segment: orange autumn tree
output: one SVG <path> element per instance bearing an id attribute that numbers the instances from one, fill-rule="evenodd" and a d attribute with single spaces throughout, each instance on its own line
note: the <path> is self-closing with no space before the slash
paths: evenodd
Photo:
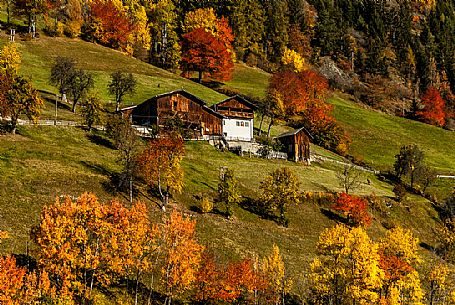
<path id="1" fill-rule="evenodd" d="M 157 188 L 163 203 L 163 210 L 167 206 L 170 194 L 173 192 L 180 192 L 183 186 L 183 171 L 180 164 L 185 151 L 183 141 L 180 137 L 161 137 L 159 138 L 150 140 L 147 147 L 140 155 L 138 159 L 138 162 L 140 170 L 139 174 L 142 175 L 148 185 Z"/>
<path id="2" fill-rule="evenodd" d="M 439 92 L 436 88 L 431 86 L 426 90 L 421 99 L 424 106 L 422 110 L 416 112 L 417 117 L 422 121 L 428 124 L 439 126 L 444 126 L 445 122 L 446 113 L 445 112 L 445 103 Z"/>
<path id="3" fill-rule="evenodd" d="M 128 51 L 128 40 L 135 30 L 134 26 L 123 9 L 119 7 L 111 0 L 104 1 L 102 0 L 95 0 L 90 2 L 90 18 L 86 32 L 86 36 L 90 39 L 98 42 L 106 46 L 107 46 L 124 51 Z"/>
<path id="4" fill-rule="evenodd" d="M 232 77 L 232 72 L 234 67 L 232 51 L 225 45 L 227 40 L 224 35 L 220 38 L 202 28 L 198 28 L 182 36 L 181 45 L 182 54 L 181 63 L 181 68 L 184 75 L 188 75 L 192 71 L 198 72 L 198 82 L 201 82 L 204 74 L 217 80 L 224 81 L 230 80 Z"/>
<path id="5" fill-rule="evenodd" d="M 267 99 L 271 100 L 278 94 L 283 102 L 284 113 L 287 119 L 291 117 L 296 125 L 305 126 L 307 130 L 311 133 L 316 143 L 324 146 L 333 150 L 340 150 L 340 152 L 345 153 L 347 149 L 348 139 L 343 130 L 336 122 L 332 113 L 333 107 L 325 101 L 330 91 L 328 82 L 324 77 L 312 70 L 305 70 L 298 73 L 288 70 L 284 70 L 274 74 L 270 79 L 267 91 Z M 342 152 L 340 148 L 340 144 L 344 147 Z"/>
<path id="6" fill-rule="evenodd" d="M 40 224 L 34 229 L 33 236 L 40 249 L 38 263 L 41 268 L 49 273 L 55 280 L 56 287 L 60 294 L 71 298 L 75 292 L 78 296 L 90 300 L 95 281 L 107 287 L 117 279 L 131 277 L 138 283 L 139 276 L 149 268 L 145 258 L 150 242 L 149 225 L 145 206 L 139 203 L 128 209 L 115 200 L 107 204 L 101 204 L 93 194 L 85 193 L 74 201 L 67 197 L 63 200 L 57 199 L 55 204 L 44 207 L 41 216 Z"/>
<path id="7" fill-rule="evenodd" d="M 372 219 L 368 211 L 368 202 L 364 199 L 357 196 L 347 194 L 343 193 L 338 197 L 336 202 L 332 208 L 337 211 L 341 212 L 348 220 L 352 225 L 357 226 L 361 226 L 366 227 L 370 226 Z"/>
<path id="8" fill-rule="evenodd" d="M 0 304 L 11 305 L 18 304 L 22 297 L 21 294 L 21 290 L 23 286 L 23 282 L 26 274 L 25 268 L 21 268 L 16 265 L 16 261 L 14 257 L 10 256 L 4 258 L 0 257 Z"/>
<path id="9" fill-rule="evenodd" d="M 183 216 L 180 212 L 173 210 L 168 218 L 164 222 L 161 228 L 163 253 L 162 281 L 164 285 L 166 296 L 165 305 L 170 305 L 174 296 L 183 292 L 191 288 L 192 284 L 195 282 L 198 268 L 199 268 L 204 247 L 197 242 L 195 228 L 197 222 Z"/>
<path id="10" fill-rule="evenodd" d="M 201 301 L 207 304 L 211 303 L 216 304 L 221 301 L 231 303 L 237 300 L 241 297 L 244 299 L 250 299 L 255 297 L 253 293 L 263 290 L 268 286 L 265 280 L 253 266 L 253 262 L 247 259 L 236 262 L 231 262 L 226 266 L 215 262 L 214 255 L 204 252 L 202 262 L 196 278 L 196 300 Z"/>

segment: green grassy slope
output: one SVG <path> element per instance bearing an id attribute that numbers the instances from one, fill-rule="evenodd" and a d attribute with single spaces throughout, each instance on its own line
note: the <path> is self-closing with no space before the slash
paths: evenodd
<path id="1" fill-rule="evenodd" d="M 290 228 L 284 228 L 240 207 L 234 207 L 234 219 L 228 220 L 217 214 L 200 214 L 190 211 L 199 204 L 194 195 L 207 194 L 215 197 L 220 166 L 227 166 L 235 170 L 244 197 L 257 198 L 259 184 L 266 174 L 279 167 L 288 166 L 300 178 L 302 191 L 340 191 L 334 174 L 341 169 L 332 163 L 314 164 L 309 167 L 286 161 L 239 157 L 229 153 L 220 152 L 203 142 L 191 142 L 186 144 L 186 155 L 183 161 L 185 180 L 183 192 L 175 198 L 173 204 L 196 217 L 198 224 L 198 235 L 203 243 L 214 248 L 222 258 L 240 258 L 256 253 L 267 253 L 275 242 L 280 246 L 294 276 L 300 273 L 315 254 L 314 249 L 319 234 L 324 228 L 332 226 L 336 223 L 321 212 L 321 207 L 311 202 L 291 207 L 289 212 Z M 121 170 L 116 163 L 116 152 L 103 142 L 76 128 L 34 127 L 20 127 L 18 136 L 0 135 L 0 228 L 11 232 L 12 238 L 1 245 L 1 251 L 24 253 L 31 226 L 37 223 L 40 209 L 44 204 L 52 203 L 57 195 L 67 194 L 76 196 L 85 191 L 93 191 L 104 201 L 115 196 L 126 201 L 125 194 L 112 192 L 110 176 Z M 381 207 L 382 213 L 374 211 L 375 221 L 369 232 L 377 239 L 384 231 L 383 224 L 398 223 L 413 230 L 422 241 L 435 246 L 434 228 L 438 226 L 438 215 L 428 202 L 417 197 L 410 197 L 405 205 L 393 204 L 392 208 Z M 367 174 L 363 179 L 370 178 L 372 185 L 364 184 L 358 193 L 365 194 L 375 193 L 381 196 L 391 196 L 391 186 Z M 149 204 L 152 218 L 161 218 L 161 213 L 149 196 L 139 196 Z"/>
<path id="2" fill-rule="evenodd" d="M 363 156 L 366 162 L 380 169 L 389 169 L 394 162 L 394 156 L 399 152 L 401 145 L 418 144 L 425 154 L 427 163 L 441 173 L 450 173 L 455 174 L 455 132 L 410 120 L 392 116 L 361 108 L 352 102 L 336 97 L 329 101 L 335 106 L 334 114 L 337 119 L 341 123 L 352 138 L 353 142 L 350 148 L 350 154 Z"/>
<path id="3" fill-rule="evenodd" d="M 107 91 L 107 85 L 110 80 L 110 73 L 118 70 L 133 73 L 138 82 L 136 93 L 132 96 L 126 96 L 123 107 L 139 103 L 157 94 L 180 89 L 184 89 L 205 100 L 210 104 L 217 102 L 226 97 L 210 89 L 165 70 L 160 69 L 136 59 L 126 56 L 122 53 L 101 46 L 76 39 L 58 38 L 52 38 L 43 36 L 35 41 L 18 41 L 19 49 L 22 54 L 22 63 L 20 73 L 31 78 L 36 88 L 53 94 L 57 93 L 56 88 L 50 85 L 48 81 L 52 64 L 57 56 L 62 56 L 74 58 L 78 67 L 92 72 L 95 76 L 95 89 L 106 102 L 113 108 L 112 102 L 113 98 Z M 53 118 L 53 105 L 46 105 L 50 109 L 44 113 Z M 5 44 L 6 36 L 2 35 L 0 45 Z"/>
<path id="4" fill-rule="evenodd" d="M 223 88 L 228 89 L 239 92 L 246 95 L 257 99 L 265 97 L 265 92 L 264 88 L 267 87 L 270 74 L 264 71 L 254 67 L 250 67 L 243 63 L 236 63 L 233 75 L 233 79 L 229 81 L 224 84 Z"/>
<path id="5" fill-rule="evenodd" d="M 349 153 L 364 159 L 369 164 L 378 169 L 384 170 L 392 168 L 395 155 L 399 152 L 400 146 L 408 144 L 417 144 L 425 153 L 427 162 L 440 173 L 448 173 L 455 174 L 455 132 L 445 130 L 429 125 L 397 117 L 390 116 L 374 111 L 363 108 L 359 105 L 336 95 L 328 101 L 334 105 L 334 116 L 348 132 L 352 139 L 352 144 Z M 267 74 L 255 68 L 242 65 L 236 67 L 236 72 L 232 81 L 228 84 L 231 88 L 248 95 L 253 91 L 241 85 L 244 81 L 250 88 L 254 88 L 254 95 L 264 95 L 267 85 L 265 81 Z"/>

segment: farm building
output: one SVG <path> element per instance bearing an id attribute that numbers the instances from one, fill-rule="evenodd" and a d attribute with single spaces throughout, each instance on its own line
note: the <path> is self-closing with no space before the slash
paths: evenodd
<path id="1" fill-rule="evenodd" d="M 292 131 L 282 134 L 276 138 L 283 146 L 284 151 L 288 154 L 288 159 L 297 162 L 305 162 L 310 165 L 310 140 L 312 137 L 310 133 L 303 127 Z"/>
<path id="2" fill-rule="evenodd" d="M 208 107 L 204 101 L 184 90 L 179 90 L 158 95 L 153 97 L 138 105 L 122 109 L 122 113 L 127 114 L 130 118 L 133 124 L 146 127 L 153 126 L 163 126 L 167 124 L 172 120 L 179 121 L 187 131 L 191 133 L 191 137 L 195 138 L 213 136 L 222 136 L 222 123 L 224 116 Z"/>
<path id="3" fill-rule="evenodd" d="M 237 96 L 230 97 L 212 106 L 212 109 L 224 116 L 222 130 L 224 138 L 229 141 L 229 140 L 252 141 L 253 137 L 253 129 L 254 111 L 257 107 L 240 96 L 236 95 Z"/>

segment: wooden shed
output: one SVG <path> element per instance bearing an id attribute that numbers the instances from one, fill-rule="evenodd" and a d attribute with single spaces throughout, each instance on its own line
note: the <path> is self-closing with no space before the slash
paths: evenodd
<path id="1" fill-rule="evenodd" d="M 282 134 L 276 138 L 283 146 L 283 151 L 288 154 L 288 159 L 297 162 L 304 162 L 310 165 L 310 140 L 312 137 L 310 133 L 304 127 Z"/>
<path id="2" fill-rule="evenodd" d="M 186 129 L 192 133 L 194 137 L 200 137 L 213 135 L 222 136 L 222 121 L 224 116 L 209 108 L 203 100 L 184 90 L 179 90 L 158 95 L 136 106 L 125 108 L 121 112 L 129 113 L 133 124 L 141 126 L 149 126 L 153 125 L 162 126 L 169 120 L 178 118 L 184 125 Z"/>

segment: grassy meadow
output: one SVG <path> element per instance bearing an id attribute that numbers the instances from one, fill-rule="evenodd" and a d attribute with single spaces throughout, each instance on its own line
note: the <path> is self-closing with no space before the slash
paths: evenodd
<path id="1" fill-rule="evenodd" d="M 270 172 L 280 167 L 287 166 L 298 176 L 301 183 L 300 191 L 311 192 L 341 191 L 335 174 L 341 169 L 339 165 L 332 163 L 314 163 L 308 166 L 282 160 L 270 160 L 237 156 L 231 153 L 219 151 L 204 142 L 187 142 L 183 164 L 185 179 L 183 192 L 173 198 L 172 205 L 198 220 L 197 230 L 200 241 L 213 248 L 222 259 L 248 257 L 255 253 L 260 254 L 268 253 L 274 243 L 279 245 L 290 268 L 292 275 L 297 276 L 308 267 L 308 263 L 314 257 L 317 238 L 322 230 L 336 223 L 326 211 L 330 206 L 307 202 L 292 206 L 289 210 L 290 226 L 285 228 L 252 212 L 249 205 L 235 206 L 233 218 L 228 219 L 217 213 L 200 214 L 196 211 L 199 204 L 199 196 L 204 195 L 214 199 L 216 192 L 220 167 L 227 166 L 235 171 L 243 198 L 258 199 L 260 182 Z M 78 128 L 34 127 L 19 127 L 19 136 L 4 135 L 0 137 L 0 227 L 10 232 L 12 237 L 0 246 L 2 252 L 25 253 L 27 244 L 33 249 L 29 236 L 31 227 L 38 223 L 41 206 L 53 203 L 57 196 L 66 195 L 76 196 L 86 191 L 95 192 L 104 202 L 114 197 L 126 202 L 128 195 L 116 191 L 111 177 L 120 171 L 116 153 L 102 134 L 92 134 Z M 435 246 L 434 228 L 439 226 L 439 217 L 429 202 L 419 197 L 410 196 L 401 205 L 390 199 L 385 199 L 393 204 L 387 208 L 384 200 L 371 210 L 375 219 L 369 231 L 374 238 L 379 239 L 385 230 L 384 226 L 399 224 L 412 229 L 423 243 Z M 393 197 L 392 186 L 370 174 L 364 174 L 362 187 L 354 193 L 365 195 L 375 194 L 387 198 Z M 134 194 L 148 204 L 151 218 L 160 219 L 163 214 L 144 186 L 137 183 Z M 370 186 L 365 182 L 368 177 L 371 181 Z M 432 255 L 424 250 L 423 255 Z M 223 206 L 216 206 L 222 211 Z"/>

